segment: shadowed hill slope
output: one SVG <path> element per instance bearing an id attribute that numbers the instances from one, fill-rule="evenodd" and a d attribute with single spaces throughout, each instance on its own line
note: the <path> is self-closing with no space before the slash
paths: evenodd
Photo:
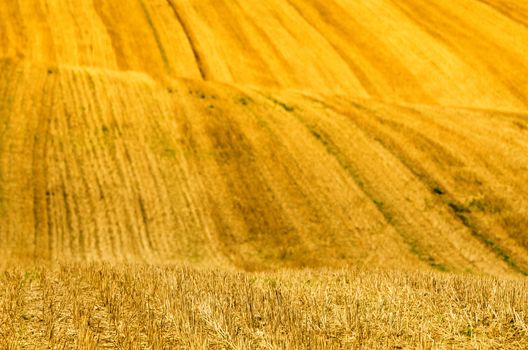
<path id="1" fill-rule="evenodd" d="M 10 2 L 0 9 L 0 99 L 0 237 L 3 265 L 25 261 L 91 261 L 211 264 L 252 270 L 283 267 L 337 267 L 361 265 L 498 274 L 526 274 L 528 270 L 528 171 L 527 67 L 528 37 L 525 12 L 506 1 L 386 1 L 173 1 L 19 1 Z"/>

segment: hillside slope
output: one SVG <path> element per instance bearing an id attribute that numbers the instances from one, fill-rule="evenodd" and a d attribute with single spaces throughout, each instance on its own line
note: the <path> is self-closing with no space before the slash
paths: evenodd
<path id="1" fill-rule="evenodd" d="M 416 0 L 269 0 L 265 1 L 251 0 L 118 0 L 109 2 L 101 0 L 17 0 L 6 2 L 0 10 L 0 56 L 29 60 L 33 62 L 89 66 L 115 70 L 143 71 L 157 78 L 170 76 L 258 86 L 281 87 L 375 98 L 387 101 L 426 103 L 521 111 L 527 109 L 528 70 L 528 11 L 523 1 L 507 0 L 436 0 L 427 2 Z"/>
<path id="2" fill-rule="evenodd" d="M 284 267 L 324 267 L 369 266 L 511 275 L 528 274 L 528 99 L 528 44 L 527 11 L 507 1 L 440 1 L 428 2 L 387 0 L 357 1 L 274 0 L 270 1 L 35 1 L 11 1 L 0 9 L 0 133 L 0 265 L 34 262 L 106 261 L 111 262 L 187 263 L 255 270 Z"/>
<path id="3" fill-rule="evenodd" d="M 254 269 L 284 266 L 345 266 L 349 264 L 368 264 L 374 266 L 431 267 L 443 270 L 499 273 L 528 271 L 527 206 L 526 184 L 528 163 L 527 148 L 528 118 L 524 115 L 422 106 L 403 107 L 366 100 L 282 91 L 270 91 L 189 80 L 174 80 L 164 85 L 143 74 L 68 67 L 49 68 L 3 60 L 0 81 L 2 140 L 2 203 L 1 237 L 14 259 L 40 259 L 56 261 L 85 260 L 212 263 Z"/>

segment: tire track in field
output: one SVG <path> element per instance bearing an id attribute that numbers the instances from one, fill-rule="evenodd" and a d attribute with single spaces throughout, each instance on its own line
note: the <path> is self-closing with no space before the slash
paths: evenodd
<path id="1" fill-rule="evenodd" d="M 231 265 L 241 266 L 240 260 L 233 251 L 225 235 L 232 235 L 236 230 L 230 222 L 230 217 L 226 207 L 219 192 L 224 186 L 216 181 L 220 176 L 215 166 L 210 165 L 204 154 L 215 154 L 206 146 L 209 141 L 204 130 L 203 115 L 196 111 L 201 111 L 203 107 L 194 101 L 192 96 L 187 98 L 186 94 L 199 94 L 199 98 L 206 98 L 200 90 L 195 90 L 194 85 L 181 84 L 175 104 L 175 113 L 181 126 L 180 134 L 183 154 L 177 168 L 178 182 L 187 185 L 182 187 L 178 186 L 179 197 L 184 199 L 182 205 L 190 209 L 193 224 L 197 223 L 197 211 L 193 210 L 192 189 L 184 179 L 189 178 L 188 174 L 196 175 L 198 191 L 203 202 L 199 207 L 204 208 L 204 213 L 209 218 L 211 229 L 206 229 L 206 237 L 219 251 Z M 181 104 L 180 108 L 176 107 Z"/>
<path id="2" fill-rule="evenodd" d="M 87 113 L 87 120 L 92 122 L 89 128 L 89 140 L 94 162 L 90 170 L 97 179 L 98 188 L 91 200 L 104 204 L 97 207 L 97 213 L 104 213 L 108 219 L 93 233 L 101 241 L 101 250 L 103 259 L 116 259 L 120 261 L 132 260 L 141 256 L 137 240 L 138 234 L 135 223 L 135 217 L 132 206 L 137 197 L 133 197 L 133 192 L 130 188 L 130 178 L 124 153 L 121 139 L 122 134 L 114 120 L 115 116 L 114 103 L 118 103 L 114 92 L 105 85 L 109 84 L 99 76 L 94 76 L 90 74 L 85 74 L 86 86 L 91 87 L 87 93 L 88 100 L 95 110 L 93 115 Z M 104 102 L 112 100 L 112 104 Z"/>
<path id="3" fill-rule="evenodd" d="M 183 16 L 181 16 L 179 11 L 173 0 L 166 0 L 173 13 L 184 33 L 191 49 L 202 80 L 210 80 L 211 76 L 208 69 L 206 67 L 206 61 L 201 52 L 198 48 L 197 41 L 194 36 L 190 25 L 184 20 Z"/>
<path id="4" fill-rule="evenodd" d="M 146 5 L 144 0 L 138 0 L 140 4 L 142 10 L 154 37 L 156 43 L 167 73 L 170 75 L 172 71 L 168 57 L 155 24 Z"/>
<path id="5" fill-rule="evenodd" d="M 82 160 L 82 176 L 89 179 L 86 188 L 85 198 L 81 198 L 83 205 L 88 211 L 88 216 L 94 223 L 90 230 L 89 245 L 96 249 L 101 259 L 106 260 L 116 260 L 121 261 L 125 259 L 124 255 L 127 245 L 121 234 L 126 231 L 123 221 L 123 205 L 116 205 L 121 192 L 119 185 L 121 181 L 115 161 L 116 146 L 111 134 L 115 131 L 110 129 L 111 123 L 108 122 L 109 114 L 105 100 L 100 98 L 107 93 L 101 91 L 99 77 L 82 72 L 76 75 L 80 77 L 78 84 L 81 88 L 79 92 L 80 107 L 86 109 L 79 120 L 84 126 L 81 133 L 77 134 L 75 139 L 79 139 L 83 141 L 78 150 L 76 157 Z M 89 156 L 83 156 L 83 152 L 87 152 Z M 88 254 L 90 249 L 86 246 Z"/>
<path id="6" fill-rule="evenodd" d="M 264 160 L 272 162 L 266 167 L 271 168 L 268 177 L 268 182 L 276 181 L 285 183 L 276 192 L 279 202 L 284 203 L 283 209 L 292 222 L 299 217 L 308 219 L 300 225 L 295 222 L 295 228 L 302 237 L 303 242 L 310 243 L 317 237 L 310 236 L 307 231 L 312 230 L 318 232 L 326 230 L 331 231 L 335 223 L 328 219 L 330 209 L 320 202 L 320 190 L 306 178 L 308 169 L 302 168 L 295 156 L 294 151 L 285 142 L 277 124 L 270 116 L 265 114 L 267 111 L 259 110 L 258 99 L 254 99 L 245 94 L 240 90 L 242 104 L 247 106 L 247 113 L 254 118 L 260 129 L 268 139 L 260 148 L 269 152 L 269 159 Z M 295 207 L 288 204 L 292 202 L 304 204 Z M 309 226 L 308 228 L 301 226 Z"/>

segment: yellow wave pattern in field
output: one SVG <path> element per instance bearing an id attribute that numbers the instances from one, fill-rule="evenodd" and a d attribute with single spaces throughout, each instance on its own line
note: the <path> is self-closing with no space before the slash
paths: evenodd
<path id="1" fill-rule="evenodd" d="M 180 261 L 208 264 L 226 264 L 247 269 L 286 266 L 344 266 L 355 263 L 377 266 L 429 267 L 454 271 L 528 272 L 526 221 L 527 142 L 528 120 L 525 115 L 434 107 L 402 107 L 366 100 L 239 88 L 227 85 L 178 80 L 163 85 L 145 75 L 66 67 L 51 69 L 3 60 L 0 81 L 2 140 L 2 217 L 0 231 L 13 259 L 143 261 L 162 263 Z"/>
<path id="2" fill-rule="evenodd" d="M 430 2 L 387 0 L 354 1 L 276 0 L 264 1 L 54 1 L 18 0 L 0 7 L 0 84 L 0 219 L 1 265 L 27 261 L 90 261 L 211 264 L 253 270 L 283 267 L 383 266 L 497 274 L 528 274 L 528 105 L 528 36 L 526 7 L 506 1 L 436 1 Z"/>
<path id="3" fill-rule="evenodd" d="M 375 98 L 387 101 L 400 101 L 511 110 L 526 110 L 528 103 L 528 9 L 521 0 L 462 0 L 458 1 L 378 0 L 359 1 L 345 0 L 250 0 L 141 0 L 127 1 L 77 0 L 18 0 L 5 2 L 0 10 L 0 56 L 21 58 L 36 62 L 89 66 L 117 70 L 129 70 L 146 72 L 157 78 L 167 76 L 203 79 L 222 82 L 273 87 L 282 87 Z"/>

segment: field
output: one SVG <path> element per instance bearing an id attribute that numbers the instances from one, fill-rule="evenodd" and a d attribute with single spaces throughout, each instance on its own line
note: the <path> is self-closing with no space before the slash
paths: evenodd
<path id="1" fill-rule="evenodd" d="M 519 0 L 406 0 L 228 0 L 78 0 L 12 0 L 0 7 L 0 348 L 506 348 L 528 348 L 528 296 L 526 290 L 528 258 L 528 6 Z"/>
<path id="2" fill-rule="evenodd" d="M 168 268 L 137 266 L 68 265 L 52 271 L 38 268 L 30 271 L 13 270 L 1 277 L 0 306 L 2 325 L 0 329 L 0 347 L 7 349 L 42 347 L 57 349 L 80 348 L 85 349 L 108 348 L 131 349 L 149 348 L 180 349 L 346 349 L 467 348 L 490 349 L 502 348 L 521 349 L 527 347 L 528 286 L 526 282 L 517 282 L 490 278 L 390 271 L 285 271 L 273 273 L 247 273 L 218 270 L 197 270 L 187 267 Z"/>

